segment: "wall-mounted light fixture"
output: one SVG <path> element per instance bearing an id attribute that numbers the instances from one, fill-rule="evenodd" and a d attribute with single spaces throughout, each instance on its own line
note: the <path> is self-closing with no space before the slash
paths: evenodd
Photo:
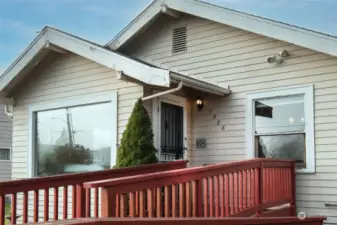
<path id="1" fill-rule="evenodd" d="M 274 64 L 278 65 L 282 63 L 284 59 L 285 58 L 289 56 L 289 54 L 287 50 L 284 50 L 276 54 L 271 57 L 268 58 L 267 61 L 269 64 Z"/>
<path id="2" fill-rule="evenodd" d="M 196 99 L 197 108 L 199 111 L 202 110 L 202 109 L 204 105 L 204 103 L 203 98 L 202 100 L 199 96 L 197 100 Z"/>

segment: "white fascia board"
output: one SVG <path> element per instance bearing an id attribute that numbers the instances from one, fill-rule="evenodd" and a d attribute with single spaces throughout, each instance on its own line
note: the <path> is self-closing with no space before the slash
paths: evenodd
<path id="1" fill-rule="evenodd" d="M 126 27 L 112 40 L 107 44 L 111 49 L 116 50 L 120 47 L 134 35 L 145 26 L 152 20 L 160 13 L 161 13 L 161 9 L 164 1 L 162 0 L 157 0 L 153 2 L 149 5 L 149 6 Z"/>
<path id="2" fill-rule="evenodd" d="M 179 11 L 199 17 L 235 27 L 241 29 L 276 39 L 284 41 L 321 52 L 335 56 L 337 56 L 337 38 L 327 35 L 278 22 L 247 14 L 231 10 L 203 2 L 192 0 L 168 0 L 166 3 L 167 7 Z"/>
<path id="3" fill-rule="evenodd" d="M 121 71 L 127 75 L 144 83 L 157 86 L 169 87 L 170 82 L 169 71 L 167 70 L 157 68 L 146 65 L 108 50 L 79 38 L 75 37 L 52 28 L 47 27 L 43 29 L 37 37 L 25 51 L 4 73 L 0 79 L 0 90 L 2 90 L 29 64 L 40 51 L 44 49 L 48 49 L 51 45 L 53 45 L 74 53 L 112 69 L 117 71 Z"/>
<path id="4" fill-rule="evenodd" d="M 152 85 L 169 87 L 170 81 L 169 74 L 169 70 L 160 69 L 149 66 L 128 58 L 115 53 L 93 44 L 64 33 L 51 29 L 48 33 L 48 39 L 50 43 L 86 58 L 96 62 L 107 67 L 117 71 L 121 71 L 127 75 L 144 83 Z"/>
<path id="5" fill-rule="evenodd" d="M 46 38 L 45 36 L 46 30 L 42 30 L 40 34 L 38 35 L 27 49 L 18 59 L 14 61 L 10 67 L 3 73 L 0 79 L 0 90 L 4 90 L 3 89 L 10 81 L 14 79 L 17 74 L 24 69 L 26 65 L 28 65 L 30 61 L 34 58 L 36 54 L 46 47 Z"/>

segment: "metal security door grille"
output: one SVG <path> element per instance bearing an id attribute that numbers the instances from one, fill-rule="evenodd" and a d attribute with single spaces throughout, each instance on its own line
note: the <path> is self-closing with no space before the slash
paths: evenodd
<path id="1" fill-rule="evenodd" d="M 184 147 L 183 121 L 183 108 L 179 106 L 174 105 L 162 102 L 161 105 L 161 151 L 160 160 L 165 161 L 175 160 L 179 159 L 183 159 Z"/>

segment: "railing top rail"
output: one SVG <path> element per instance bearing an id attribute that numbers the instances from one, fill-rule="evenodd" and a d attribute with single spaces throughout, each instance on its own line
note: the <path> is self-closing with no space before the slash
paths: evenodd
<path id="1" fill-rule="evenodd" d="M 127 184 L 135 183 L 143 181 L 152 181 L 157 179 L 161 179 L 170 177 L 174 177 L 178 183 L 177 176 L 182 176 L 187 175 L 191 180 L 197 178 L 190 175 L 194 174 L 199 174 L 204 176 L 206 175 L 210 176 L 215 175 L 220 172 L 227 173 L 234 172 L 238 170 L 258 168 L 261 166 L 261 163 L 266 163 L 266 165 L 271 163 L 272 167 L 278 166 L 283 167 L 285 166 L 290 167 L 296 162 L 293 160 L 287 160 L 265 159 L 252 159 L 248 160 L 226 163 L 221 163 L 212 165 L 195 167 L 168 171 L 146 174 L 110 179 L 83 183 L 85 188 L 104 187 Z"/>
<path id="2" fill-rule="evenodd" d="M 132 224 L 143 225 L 179 225 L 183 223 L 185 224 L 202 225 L 206 224 L 217 225 L 221 225 L 225 224 L 230 225 L 249 225 L 272 224 L 306 224 L 310 223 L 317 224 L 317 222 L 322 222 L 328 218 L 324 217 L 308 217 L 304 219 L 300 219 L 296 217 L 281 217 L 259 218 L 246 217 L 240 218 L 241 217 L 233 218 L 210 218 L 203 217 L 205 218 L 114 218 L 92 219 L 82 219 L 66 221 L 62 221 L 48 222 L 48 224 L 53 225 L 61 225 L 65 224 L 70 225 L 111 225 L 109 224 L 120 225 Z M 42 223 L 34 223 L 37 224 L 46 224 L 41 222 Z"/>
<path id="3" fill-rule="evenodd" d="M 121 176 L 125 175 L 126 176 L 130 175 L 134 170 L 136 175 L 141 171 L 148 169 L 150 169 L 154 171 L 166 168 L 171 166 L 174 168 L 181 165 L 182 166 L 187 164 L 189 162 L 186 160 L 178 160 L 169 162 L 145 165 L 130 167 L 126 168 L 110 169 L 99 171 L 89 172 L 75 173 L 63 175 L 58 175 L 45 177 L 31 178 L 27 178 L 25 179 L 0 182 L 0 194 L 12 193 L 19 190 L 22 191 L 27 191 L 37 189 L 42 189 L 46 187 L 53 187 L 65 185 L 71 185 L 78 184 L 89 181 L 102 179 L 106 179 L 110 176 L 112 177 L 115 175 Z"/>

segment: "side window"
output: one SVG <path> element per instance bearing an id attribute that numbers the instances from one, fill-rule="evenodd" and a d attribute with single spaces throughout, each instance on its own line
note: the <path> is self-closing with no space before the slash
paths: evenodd
<path id="1" fill-rule="evenodd" d="M 8 161 L 11 160 L 11 149 L 7 148 L 0 148 L 0 160 Z"/>
<path id="2" fill-rule="evenodd" d="M 247 152 L 247 156 L 259 158 L 267 158 L 290 159 L 296 160 L 296 166 L 298 171 L 303 172 L 315 172 L 314 128 L 313 95 L 313 86 L 285 90 L 271 91 L 247 94 L 246 111 Z"/>

